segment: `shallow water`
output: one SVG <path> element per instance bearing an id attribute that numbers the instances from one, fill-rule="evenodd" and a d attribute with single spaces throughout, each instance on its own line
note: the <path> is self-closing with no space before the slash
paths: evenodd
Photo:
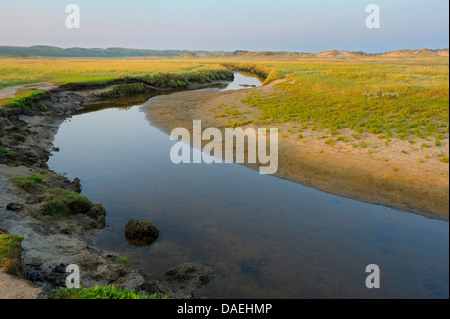
<path id="1" fill-rule="evenodd" d="M 170 161 L 169 152 L 176 141 L 171 141 L 168 135 L 150 125 L 137 101 L 117 100 L 115 104 L 129 106 L 102 109 L 76 115 L 62 124 L 53 144 L 62 150 L 49 159 L 50 168 L 71 178 L 79 177 L 82 181 L 84 195 L 106 207 L 108 228 L 100 232 L 96 239 L 98 247 L 115 251 L 133 261 L 135 267 L 144 269 L 156 278 L 160 278 L 165 269 L 187 262 L 201 263 L 217 270 L 211 282 L 200 290 L 200 295 L 211 298 L 449 298 L 449 223 L 331 195 L 277 177 L 260 175 L 257 171 L 235 164 L 193 164 L 175 165 Z M 153 221 L 160 229 L 160 237 L 152 247 L 136 248 L 130 245 L 124 238 L 124 226 L 130 218 Z M 377 264 L 381 270 L 381 288 L 369 290 L 365 285 L 366 276 L 365 269 L 368 264 Z M 236 76 L 235 82 L 226 89 L 244 88 L 238 84 L 255 84 L 243 76 Z"/>

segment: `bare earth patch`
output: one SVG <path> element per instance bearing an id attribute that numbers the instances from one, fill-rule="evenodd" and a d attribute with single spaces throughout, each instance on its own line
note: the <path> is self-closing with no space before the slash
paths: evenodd
<path id="1" fill-rule="evenodd" d="M 40 288 L 36 287 L 30 282 L 7 274 L 2 270 L 0 270 L 0 299 L 45 299 L 46 295 L 42 287 Z"/>
<path id="2" fill-rule="evenodd" d="M 20 91 L 27 90 L 49 90 L 54 89 L 58 87 L 56 84 L 50 83 L 37 83 L 39 84 L 34 84 L 18 86 L 9 87 L 1 89 L 0 90 L 0 101 L 5 99 L 14 98 Z"/>

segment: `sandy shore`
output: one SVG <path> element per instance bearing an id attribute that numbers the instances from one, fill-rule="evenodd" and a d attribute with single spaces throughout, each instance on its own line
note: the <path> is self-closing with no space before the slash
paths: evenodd
<path id="1" fill-rule="evenodd" d="M 320 132 L 305 132 L 302 139 L 298 139 L 298 134 L 286 134 L 290 124 L 274 126 L 280 128 L 279 149 L 279 168 L 276 176 L 300 183 L 333 194 L 370 203 L 384 205 L 397 209 L 447 221 L 449 217 L 449 165 L 435 158 L 420 162 L 428 154 L 448 153 L 448 140 L 444 141 L 443 146 L 424 150 L 416 150 L 408 141 L 394 140 L 387 146 L 379 142 L 377 137 L 367 137 L 369 142 L 381 144 L 370 152 L 365 148 L 357 148 L 338 142 L 332 146 L 326 144 L 325 140 L 316 139 Z M 253 115 L 258 110 L 250 109 L 240 101 L 251 91 L 247 90 L 223 92 L 211 91 L 184 92 L 170 95 L 156 97 L 142 107 L 151 123 L 169 134 L 173 128 L 182 127 L 192 131 L 192 120 L 202 120 L 202 128 L 214 127 L 224 130 L 229 117 L 218 117 L 226 106 L 236 108 L 240 113 Z M 276 83 L 255 89 L 267 93 L 277 90 Z M 246 165 L 257 169 L 256 165 Z"/>

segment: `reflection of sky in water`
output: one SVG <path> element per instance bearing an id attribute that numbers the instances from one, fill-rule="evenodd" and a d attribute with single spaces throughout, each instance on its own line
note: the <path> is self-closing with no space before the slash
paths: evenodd
<path id="1" fill-rule="evenodd" d="M 241 74 L 237 73 L 234 73 L 234 80 L 228 85 L 224 91 L 237 90 L 239 90 L 247 88 L 246 86 L 258 87 L 262 85 L 258 78 L 253 76 L 245 76 Z"/>
<path id="2" fill-rule="evenodd" d="M 294 183 L 274 177 L 259 175 L 257 171 L 233 164 L 172 164 L 169 157 L 170 148 L 177 141 L 171 141 L 168 135 L 149 125 L 138 106 L 128 110 L 110 109 L 75 116 L 62 125 L 55 139 L 55 145 L 62 150 L 49 159 L 50 168 L 60 173 L 67 172 L 70 178 L 78 177 L 82 179 L 83 193 L 96 202 L 102 202 L 108 211 L 107 221 L 111 228 L 101 232 L 97 239 L 99 247 L 113 250 L 134 261 L 136 266 L 145 270 L 159 278 L 165 269 L 187 262 L 197 262 L 217 269 L 215 279 L 200 291 L 207 297 L 285 298 L 334 297 L 391 297 L 448 298 L 449 241 L 448 223 L 334 196 Z M 133 248 L 123 238 L 124 225 L 130 217 L 152 221 L 161 228 L 160 238 L 151 248 Z M 365 266 L 373 263 L 380 265 L 382 290 L 368 290 L 365 286 Z"/>

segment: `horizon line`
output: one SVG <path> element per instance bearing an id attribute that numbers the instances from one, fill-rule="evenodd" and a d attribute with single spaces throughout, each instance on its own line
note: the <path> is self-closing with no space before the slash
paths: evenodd
<path id="1" fill-rule="evenodd" d="M 294 53 L 315 54 L 324 52 L 335 51 L 345 51 L 353 53 L 357 53 L 360 52 L 368 54 L 379 54 L 405 50 L 414 51 L 428 50 L 433 51 L 445 50 L 449 50 L 449 48 L 423 48 L 403 48 L 392 50 L 387 51 L 369 52 L 361 50 L 355 50 L 355 51 L 344 49 L 331 49 L 320 51 L 315 52 L 301 51 L 277 50 L 253 50 L 237 49 L 233 51 L 223 50 L 194 49 L 177 49 L 169 48 L 161 49 L 145 48 L 119 47 L 121 46 L 103 47 L 81 47 L 77 46 L 71 47 L 63 47 L 52 45 L 40 44 L 36 44 L 27 46 L 0 44 L 0 47 L 30 48 L 37 47 L 51 47 L 64 50 L 75 49 L 93 50 L 98 49 L 104 50 L 113 49 L 142 50 L 140 51 L 173 51 L 196 52 L 225 53 L 244 52 L 265 52 L 288 53 Z"/>

